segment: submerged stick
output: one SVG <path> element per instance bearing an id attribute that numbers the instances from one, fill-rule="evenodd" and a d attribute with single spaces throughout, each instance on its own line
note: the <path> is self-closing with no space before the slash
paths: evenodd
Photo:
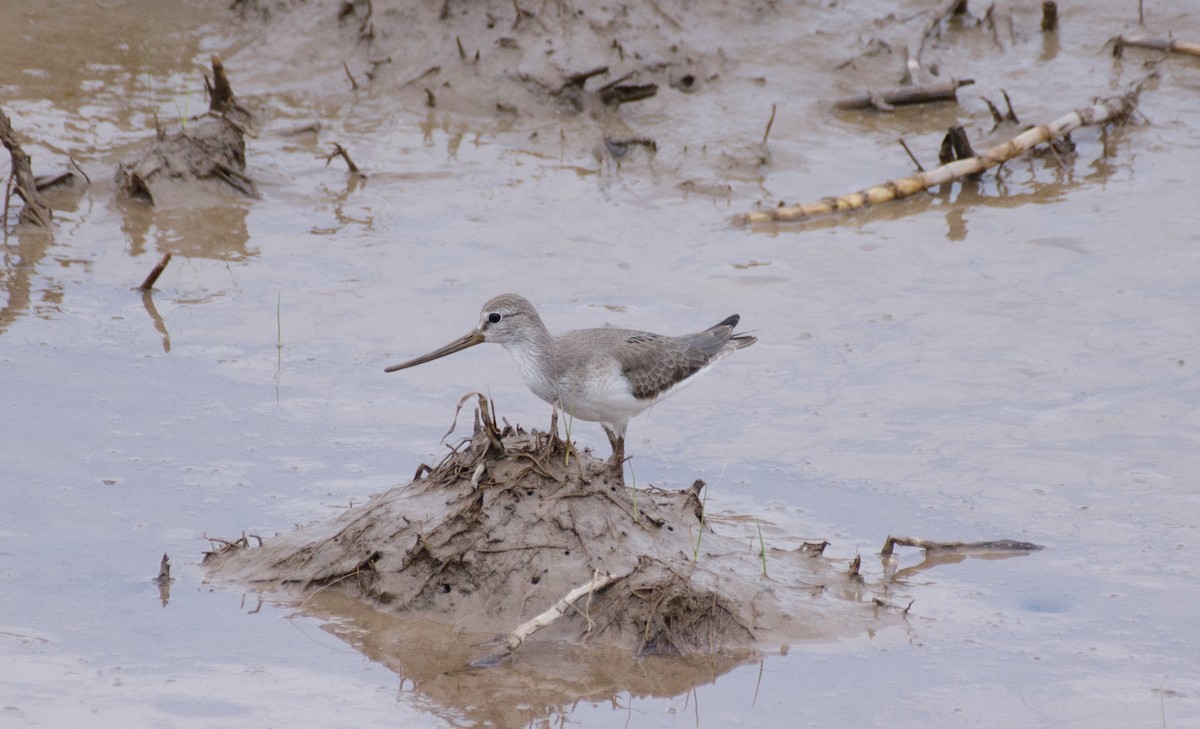
<path id="1" fill-rule="evenodd" d="M 773 222 L 793 222 L 824 214 L 848 211 L 907 197 L 935 186 L 980 173 L 1014 158 L 1040 144 L 1065 136 L 1079 127 L 1122 120 L 1133 113 L 1140 85 L 1125 95 L 1100 100 L 1091 106 L 1074 111 L 1046 124 L 1038 125 L 1003 143 L 989 148 L 976 156 L 954 161 L 929 171 L 893 180 L 853 193 L 790 206 L 753 211 L 736 216 L 732 222 L 737 225 Z"/>
<path id="2" fill-rule="evenodd" d="M 881 555 L 886 556 L 891 555 L 894 551 L 895 546 L 907 546 L 920 548 L 928 552 L 994 552 L 998 551 L 1017 552 L 1025 552 L 1042 550 L 1042 546 L 1032 543 L 1006 539 L 982 542 L 935 541 L 918 538 L 888 536 L 881 551 Z"/>
<path id="3" fill-rule="evenodd" d="M 165 269 L 172 257 L 172 253 L 166 252 L 156 266 L 154 267 L 138 288 L 143 291 L 149 291 L 153 286 Z"/>
<path id="4" fill-rule="evenodd" d="M 906 86 L 891 88 L 880 91 L 870 91 L 842 98 L 834 103 L 834 108 L 843 110 L 874 108 L 881 111 L 890 111 L 895 106 L 907 105 L 945 101 L 957 101 L 957 88 L 976 83 L 973 79 L 952 80 L 916 86 Z"/>
<path id="5" fill-rule="evenodd" d="M 1180 42 L 1168 39 L 1118 36 L 1110 40 L 1114 45 L 1114 56 L 1120 56 L 1125 46 L 1186 54 L 1200 57 L 1200 43 Z"/>

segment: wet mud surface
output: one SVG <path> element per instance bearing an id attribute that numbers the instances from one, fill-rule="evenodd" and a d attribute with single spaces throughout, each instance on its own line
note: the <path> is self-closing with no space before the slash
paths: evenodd
<path id="1" fill-rule="evenodd" d="M 1200 243 L 1190 211 L 1200 114 L 1200 61 L 1183 54 L 1105 45 L 1113 36 L 1200 36 L 1200 16 L 1186 3 L 1146 3 L 1144 24 L 1126 2 L 1060 7 L 1057 32 L 1042 31 L 1042 3 L 979 5 L 940 17 L 948 3 L 685 3 L 608 4 L 351 1 L 85 4 L 20 0 L 0 5 L 0 102 L 38 178 L 74 177 L 45 191 L 52 227 L 29 226 L 15 196 L 7 212 L 0 284 L 0 459 L 0 724 L 19 726 L 475 725 L 722 726 L 750 723 L 834 726 L 1189 725 L 1200 715 L 1194 553 L 1200 545 L 1200 385 L 1195 315 L 1200 305 Z M 596 573 L 589 562 L 568 580 L 543 563 L 545 602 L 474 604 L 457 623 L 364 603 L 386 591 L 335 560 L 316 583 L 262 591 L 211 576 L 200 560 L 212 537 L 264 536 L 264 546 L 333 533 L 372 505 L 421 497 L 393 488 L 448 453 L 438 440 L 464 391 L 487 391 L 509 421 L 532 429 L 550 418 L 498 348 L 480 348 L 391 379 L 381 369 L 467 327 L 483 301 L 506 290 L 527 295 L 554 330 L 607 325 L 672 333 L 737 312 L 760 343 L 630 424 L 628 485 L 683 496 L 699 478 L 710 552 L 671 557 L 713 575 L 725 567 L 778 600 L 801 584 L 826 586 L 784 627 L 727 650 L 656 656 L 624 629 L 610 646 L 585 639 L 591 605 L 532 635 L 499 666 L 471 667 L 506 634 Z M 1080 127 L 1065 144 L 897 202 L 798 224 L 733 227 L 733 216 L 852 192 L 914 173 L 912 157 L 931 170 L 947 129 L 961 126 L 977 151 L 1139 85 L 1138 110 L 1122 125 Z M 196 130 L 215 52 L 248 114 L 242 161 L 257 197 L 217 184 L 165 188 L 152 205 L 121 193 L 117 170 L 160 138 Z M 952 101 L 880 110 L 879 97 L 908 74 L 921 84 L 971 78 Z M 1013 539 L 1047 547 L 1028 552 L 879 550 L 888 534 L 965 544 Z M 663 503 L 660 519 L 685 537 L 695 511 Z M 599 428 L 578 422 L 570 435 L 581 448 L 607 448 Z M 445 486 L 463 499 L 500 497 L 454 480 Z M 150 292 L 136 289 L 168 252 L 173 256 Z M 171 556 L 173 583 L 154 584 L 163 552 Z M 801 549 L 828 540 L 816 572 Z M 612 491 L 628 521 L 635 491 Z M 835 102 L 857 95 L 872 108 L 835 109 Z M 755 602 L 730 605 L 744 624 Z"/>

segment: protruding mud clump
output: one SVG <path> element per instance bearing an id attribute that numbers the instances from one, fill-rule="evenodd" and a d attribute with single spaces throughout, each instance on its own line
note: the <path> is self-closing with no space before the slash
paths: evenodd
<path id="1" fill-rule="evenodd" d="M 242 541 L 209 555 L 215 574 L 267 588 L 332 589 L 392 613 L 436 620 L 469 632 L 509 635 L 493 658 L 502 657 L 536 630 L 539 637 L 617 646 L 642 654 L 711 652 L 812 638 L 827 639 L 865 630 L 901 612 L 888 609 L 858 575 L 820 555 L 822 545 L 763 551 L 744 538 L 721 537 L 705 521 L 700 480 L 687 490 L 631 489 L 616 481 L 606 463 L 544 434 L 498 428 L 483 402 L 475 433 L 434 469 L 422 468 L 414 482 L 393 488 L 325 523 L 310 526 L 250 548 Z"/>
<path id="2" fill-rule="evenodd" d="M 117 177 L 121 190 L 130 197 L 158 205 L 175 195 L 193 201 L 198 182 L 214 182 L 221 188 L 230 188 L 246 196 L 257 197 L 257 190 L 252 180 L 245 173 L 245 133 L 251 116 L 237 101 L 219 58 L 214 54 L 212 58 L 213 79 L 206 79 L 206 87 L 209 98 L 209 111 L 204 115 L 182 119 L 170 129 L 158 126 L 156 138 L 135 157 L 122 162 L 118 168 Z"/>

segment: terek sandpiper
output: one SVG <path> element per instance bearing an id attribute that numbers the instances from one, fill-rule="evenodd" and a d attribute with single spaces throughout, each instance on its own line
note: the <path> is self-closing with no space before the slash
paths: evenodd
<path id="1" fill-rule="evenodd" d="M 676 337 L 618 328 L 595 328 L 569 331 L 556 336 L 550 333 L 530 301 L 516 294 L 502 294 L 488 301 L 482 308 L 478 328 L 427 355 L 385 368 L 388 373 L 419 365 L 485 342 L 501 343 L 512 355 L 528 388 L 538 397 L 578 419 L 602 424 L 613 450 L 611 463 L 618 474 L 623 470 L 625 432 L 629 420 L 657 402 L 692 382 L 723 358 L 758 341 L 755 336 L 732 333 L 740 318 L 737 313 L 700 332 Z"/>

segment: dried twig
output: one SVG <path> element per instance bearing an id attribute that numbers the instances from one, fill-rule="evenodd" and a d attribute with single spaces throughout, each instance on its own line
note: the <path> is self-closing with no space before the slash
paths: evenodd
<path id="1" fill-rule="evenodd" d="M 405 82 L 398 87 L 402 89 L 419 82 L 431 75 L 440 72 L 440 66 L 431 66 L 417 76 L 416 76 Z M 390 58 L 386 60 L 390 62 Z"/>
<path id="2" fill-rule="evenodd" d="M 340 144 L 335 142 L 334 149 L 330 154 L 326 156 L 326 165 L 327 167 L 334 157 L 340 156 L 346 163 L 351 174 L 362 175 L 359 169 L 350 157 L 348 152 Z"/>
<path id="3" fill-rule="evenodd" d="M 915 156 L 903 138 L 898 140 L 898 141 L 910 159 L 914 164 L 917 170 L 921 172 L 925 171 L 924 168 Z"/>
<path id="4" fill-rule="evenodd" d="M 172 253 L 167 251 L 138 288 L 143 291 L 150 291 L 154 284 L 163 272 L 170 261 L 172 257 Z"/>
<path id="5" fill-rule="evenodd" d="M 1069 113 L 1047 124 L 1038 125 L 1003 143 L 992 147 L 974 157 L 956 160 L 930 171 L 889 181 L 861 191 L 802 204 L 754 211 L 737 216 L 732 221 L 737 225 L 760 223 L 797 221 L 823 214 L 847 211 L 907 197 L 932 187 L 965 177 L 978 174 L 1024 153 L 1037 145 L 1061 137 L 1082 126 L 1107 123 L 1125 119 L 1133 112 L 1141 84 L 1132 91 L 1123 95 L 1097 101 L 1094 105 Z"/>
<path id="6" fill-rule="evenodd" d="M 762 137 L 761 145 L 765 146 L 767 144 L 768 138 L 775 120 L 776 112 L 776 104 L 772 104 L 771 112 Z"/>

